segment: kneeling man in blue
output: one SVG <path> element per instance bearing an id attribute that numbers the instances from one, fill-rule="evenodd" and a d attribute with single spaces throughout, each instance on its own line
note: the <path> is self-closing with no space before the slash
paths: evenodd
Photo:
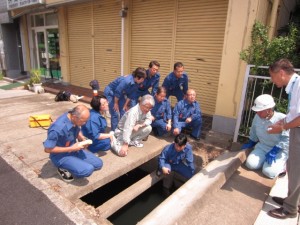
<path id="1" fill-rule="evenodd" d="M 80 178 L 87 177 L 91 175 L 94 171 L 102 168 L 103 164 L 102 160 L 89 151 L 84 149 L 85 146 L 82 146 L 80 142 L 76 142 L 76 138 L 77 140 L 82 141 L 86 139 L 81 132 L 80 127 L 85 124 L 88 119 L 90 115 L 89 110 L 86 106 L 82 105 L 78 105 L 69 112 L 65 113 L 56 120 L 49 128 L 47 138 L 44 142 L 44 149 L 46 153 L 50 153 L 50 158 L 53 164 L 58 168 L 58 172 L 61 177 L 64 181 L 69 182 L 73 180 L 73 177 Z"/>
<path id="2" fill-rule="evenodd" d="M 114 132 L 106 133 L 107 123 L 105 115 L 108 111 L 108 103 L 107 98 L 103 95 L 99 95 L 93 97 L 90 104 L 92 108 L 90 111 L 90 117 L 88 121 L 82 127 L 82 132 L 84 136 L 93 141 L 93 143 L 88 146 L 88 150 L 94 153 L 101 151 L 106 151 L 112 149 L 115 153 L 119 155 L 119 151 L 115 144 L 116 140 L 114 136 Z"/>
<path id="3" fill-rule="evenodd" d="M 152 130 L 155 136 L 162 136 L 170 131 L 171 131 L 171 121 L 172 115 L 171 106 L 169 100 L 165 98 L 166 96 L 166 89 L 163 87 L 158 87 L 157 91 L 154 97 L 155 101 L 155 105 L 151 110 L 152 117 L 151 115 L 152 121 Z"/>
<path id="4" fill-rule="evenodd" d="M 185 134 L 178 134 L 175 138 L 173 143 L 165 147 L 160 155 L 158 159 L 158 172 L 162 172 L 165 175 L 171 177 L 168 179 L 164 179 L 164 184 L 162 185 L 166 188 L 170 188 L 172 185 L 174 173 L 170 173 L 173 171 L 178 173 L 182 176 L 187 179 L 191 178 L 194 174 L 195 169 L 193 155 L 192 150 L 192 146 L 187 142 L 187 138 Z"/>
<path id="5" fill-rule="evenodd" d="M 191 136 L 193 139 L 200 140 L 201 129 L 202 123 L 202 117 L 199 103 L 196 100 L 196 94 L 195 90 L 191 89 L 189 89 L 186 94 L 186 98 L 180 101 L 176 104 L 174 109 L 173 112 L 173 133 L 175 136 L 182 132 L 182 128 L 191 128 L 192 130 Z"/>

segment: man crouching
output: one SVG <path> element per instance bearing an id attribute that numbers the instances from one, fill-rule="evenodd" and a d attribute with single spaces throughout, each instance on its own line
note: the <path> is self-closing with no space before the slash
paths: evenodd
<path id="1" fill-rule="evenodd" d="M 123 155 L 127 155 L 129 146 L 133 146 L 141 148 L 143 145 L 142 140 L 147 137 L 150 133 L 152 129 L 151 125 L 151 113 L 150 111 L 153 107 L 155 103 L 154 102 L 153 96 L 148 94 L 143 96 L 138 104 L 133 107 L 124 114 L 121 119 L 115 131 L 115 136 L 117 139 L 117 143 L 120 147 L 119 154 Z"/>

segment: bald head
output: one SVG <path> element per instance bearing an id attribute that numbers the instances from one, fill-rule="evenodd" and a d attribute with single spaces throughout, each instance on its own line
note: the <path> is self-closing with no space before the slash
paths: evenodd
<path id="1" fill-rule="evenodd" d="M 75 125 L 80 126 L 84 125 L 89 118 L 90 114 L 89 110 L 86 106 L 82 105 L 78 105 L 75 107 L 70 111 L 69 111 L 71 118 L 71 120 Z"/>

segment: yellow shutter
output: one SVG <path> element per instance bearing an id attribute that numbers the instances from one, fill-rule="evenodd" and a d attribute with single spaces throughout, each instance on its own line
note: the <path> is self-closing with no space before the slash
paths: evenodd
<path id="1" fill-rule="evenodd" d="M 95 48 L 95 78 L 99 81 L 101 90 L 104 90 L 105 86 L 108 84 L 118 76 L 120 75 L 121 61 L 121 18 L 119 14 L 121 7 L 121 1 L 103 0 L 105 1 L 95 1 L 94 8 L 94 26 Z"/>
<path id="2" fill-rule="evenodd" d="M 212 1 L 204 0 L 180 0 L 178 6 L 178 12 L 176 36 L 175 55 L 175 61 L 179 61 L 183 62 L 185 66 L 185 70 L 188 74 L 190 79 L 189 88 L 195 89 L 197 94 L 197 99 L 200 103 L 202 111 L 207 114 L 214 114 L 218 89 L 218 85 L 225 29 L 226 21 L 228 0 L 216 0 Z"/>
<path id="3" fill-rule="evenodd" d="M 92 33 L 92 2 L 82 4 L 77 4 L 68 6 L 67 14 L 69 46 L 70 80 L 71 84 L 84 87 L 89 87 L 89 83 L 93 76 L 93 59 L 92 50 L 93 46 Z"/>
<path id="4" fill-rule="evenodd" d="M 161 64 L 161 78 L 160 85 L 172 69 L 175 62 L 180 61 L 185 65 L 185 70 L 188 74 L 191 81 L 189 87 L 195 89 L 197 93 L 197 99 L 201 105 L 202 112 L 208 114 L 214 114 L 218 88 L 218 84 L 226 21 L 228 0 L 217 0 L 213 1 L 203 0 L 168 0 L 164 1 L 156 0 L 149 1 L 145 0 L 134 0 L 132 4 L 132 15 L 131 70 L 140 65 L 146 67 L 151 59 L 157 59 Z"/>
<path id="5" fill-rule="evenodd" d="M 170 72 L 170 61 L 172 46 L 173 25 L 174 15 L 174 0 L 153 0 L 149 1 L 141 0 L 132 0 L 131 33 L 131 54 L 130 67 L 132 72 L 137 67 L 143 67 L 147 70 L 150 60 L 157 60 L 161 65 L 160 72 L 163 76 Z"/>

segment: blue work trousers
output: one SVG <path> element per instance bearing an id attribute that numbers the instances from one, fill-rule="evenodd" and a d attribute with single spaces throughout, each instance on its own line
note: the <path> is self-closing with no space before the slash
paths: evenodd
<path id="1" fill-rule="evenodd" d="M 125 110 L 123 110 L 123 109 L 125 102 L 125 97 L 123 96 L 122 95 L 119 99 L 118 106 L 119 104 L 119 112 L 115 111 L 114 108 L 114 96 L 106 96 L 109 103 L 109 110 L 111 117 L 111 130 L 113 131 L 115 130 L 117 126 L 119 121 L 124 114 L 125 114 Z"/>
<path id="2" fill-rule="evenodd" d="M 88 148 L 91 152 L 95 153 L 99 151 L 106 151 L 110 149 L 111 147 L 111 139 L 109 138 L 105 138 L 107 139 L 95 140 L 94 139 L 93 144 L 88 146 Z"/>
<path id="3" fill-rule="evenodd" d="M 162 119 L 158 119 L 160 120 L 154 120 L 156 121 L 152 122 L 151 126 L 156 128 L 158 132 L 158 136 L 161 136 L 167 133 L 168 131 L 166 129 L 167 123 Z"/>
<path id="4" fill-rule="evenodd" d="M 182 128 L 191 128 L 192 130 L 192 136 L 197 137 L 197 138 L 200 137 L 201 132 L 202 122 L 201 118 L 199 119 L 193 120 L 189 123 L 183 122 L 178 122 L 178 127 L 177 127 L 181 133 Z"/>
<path id="5" fill-rule="evenodd" d="M 68 170 L 74 177 L 79 178 L 86 177 L 90 176 L 93 172 L 94 170 L 98 170 L 102 168 L 103 164 L 102 160 L 96 156 L 92 153 L 86 150 L 79 150 L 81 151 L 67 153 L 55 154 L 51 154 L 50 157 L 52 162 L 56 167 Z"/>
<path id="6" fill-rule="evenodd" d="M 193 175 L 193 170 L 187 166 L 183 163 L 182 162 L 178 164 L 165 164 L 164 167 L 166 167 L 170 169 L 170 170 L 178 173 L 184 177 L 188 179 L 192 177 L 194 174 Z"/>

